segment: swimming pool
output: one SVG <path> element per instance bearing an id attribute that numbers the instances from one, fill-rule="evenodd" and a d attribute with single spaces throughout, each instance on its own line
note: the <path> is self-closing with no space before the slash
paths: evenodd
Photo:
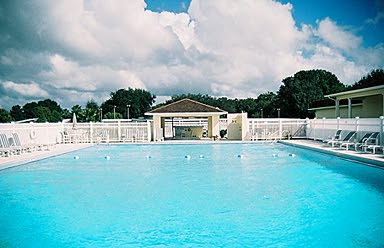
<path id="1" fill-rule="evenodd" d="M 384 170 L 374 168 L 299 148 L 277 144 L 244 144 L 199 144 L 125 145 L 97 146 L 82 150 L 0 171 L 0 247 L 145 247 L 149 246 L 190 247 L 382 247 L 384 243 Z"/>

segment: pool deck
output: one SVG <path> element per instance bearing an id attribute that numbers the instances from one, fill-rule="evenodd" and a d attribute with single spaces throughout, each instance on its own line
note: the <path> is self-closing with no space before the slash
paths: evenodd
<path id="1" fill-rule="evenodd" d="M 308 140 L 283 140 L 278 142 L 280 143 L 308 149 L 335 156 L 339 157 L 344 159 L 351 160 L 382 168 L 384 169 L 384 155 L 378 153 L 374 154 L 366 152 L 351 150 L 342 149 L 338 147 L 332 147 L 327 144 L 320 141 Z"/>
<path id="2" fill-rule="evenodd" d="M 34 151 L 30 152 L 25 152 L 19 155 L 12 155 L 8 157 L 0 157 L 0 170 L 31 162 L 58 155 L 77 150 L 89 147 L 93 145 L 94 144 L 57 144 L 49 150 Z"/>

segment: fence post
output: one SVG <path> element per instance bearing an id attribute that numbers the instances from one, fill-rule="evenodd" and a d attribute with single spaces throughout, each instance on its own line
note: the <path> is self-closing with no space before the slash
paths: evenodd
<path id="1" fill-rule="evenodd" d="M 339 125 L 340 127 L 340 117 L 337 117 L 337 130 L 341 129 L 340 128 Z"/>
<path id="2" fill-rule="evenodd" d="M 384 116 L 380 116 L 380 126 L 381 124 L 380 129 L 380 145 L 383 145 L 384 143 L 384 136 L 383 138 L 384 134 Z"/>
<path id="3" fill-rule="evenodd" d="M 149 120 L 147 120 L 147 141 L 150 142 L 151 142 L 151 124 Z"/>
<path id="4" fill-rule="evenodd" d="M 94 122 L 90 121 L 90 143 L 93 144 L 93 123 Z"/>
<path id="5" fill-rule="evenodd" d="M 355 118 L 356 122 L 355 123 L 355 131 L 358 132 L 359 130 L 359 118 L 357 115 Z"/>
<path id="6" fill-rule="evenodd" d="M 118 142 L 121 142 L 121 122 L 119 119 L 117 123 L 118 125 L 118 135 L 117 133 L 118 137 L 117 138 Z"/>
<path id="7" fill-rule="evenodd" d="M 279 139 L 282 139 L 282 121 L 279 117 Z M 289 140 L 289 135 L 288 138 Z"/>
<path id="8" fill-rule="evenodd" d="M 322 119 L 322 125 L 323 123 L 322 128 L 322 133 L 321 131 L 322 135 L 321 139 L 324 140 L 325 138 L 323 137 L 327 136 L 323 133 L 327 132 L 325 130 L 325 122 L 326 118 L 324 116 Z"/>

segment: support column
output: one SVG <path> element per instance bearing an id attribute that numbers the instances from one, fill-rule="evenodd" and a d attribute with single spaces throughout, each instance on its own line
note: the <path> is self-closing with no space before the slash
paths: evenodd
<path id="1" fill-rule="evenodd" d="M 340 107 L 339 100 L 335 100 L 336 104 L 335 114 L 336 116 L 335 115 L 336 118 L 340 117 Z"/>
<path id="2" fill-rule="evenodd" d="M 348 118 L 352 118 L 352 99 L 350 98 L 348 98 Z"/>
<path id="3" fill-rule="evenodd" d="M 154 115 L 153 118 L 153 140 L 156 141 L 162 137 L 159 137 L 159 131 L 161 128 L 161 117 L 156 115 Z"/>
<path id="4" fill-rule="evenodd" d="M 212 117 L 213 116 L 209 116 L 208 119 L 208 131 L 207 129 L 208 134 L 207 132 L 208 137 L 210 137 L 210 138 L 214 136 L 213 133 Z"/>
<path id="5" fill-rule="evenodd" d="M 382 94 L 382 116 L 384 116 L 384 94 Z"/>

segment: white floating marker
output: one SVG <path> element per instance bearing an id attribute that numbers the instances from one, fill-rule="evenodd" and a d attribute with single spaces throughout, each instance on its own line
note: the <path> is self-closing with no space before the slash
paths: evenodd
<path id="1" fill-rule="evenodd" d="M 106 160 L 110 160 L 110 156 L 108 155 L 106 156 L 105 157 Z"/>
<path id="2" fill-rule="evenodd" d="M 77 160 L 79 159 L 79 156 L 74 156 L 74 159 Z"/>
<path id="3" fill-rule="evenodd" d="M 146 157 L 147 159 L 151 159 L 153 157 L 151 155 L 147 155 Z"/>
<path id="4" fill-rule="evenodd" d="M 293 153 L 290 153 L 289 155 L 290 157 L 294 157 L 297 156 Z"/>
<path id="5" fill-rule="evenodd" d="M 272 154 L 273 157 L 278 157 L 278 154 Z"/>
<path id="6" fill-rule="evenodd" d="M 199 155 L 200 160 L 201 159 L 204 158 L 204 155 Z"/>
<path id="7" fill-rule="evenodd" d="M 244 156 L 241 154 L 240 153 L 237 157 L 242 159 Z"/>
<path id="8" fill-rule="evenodd" d="M 185 155 L 185 158 L 189 160 L 191 157 L 190 155 Z"/>

